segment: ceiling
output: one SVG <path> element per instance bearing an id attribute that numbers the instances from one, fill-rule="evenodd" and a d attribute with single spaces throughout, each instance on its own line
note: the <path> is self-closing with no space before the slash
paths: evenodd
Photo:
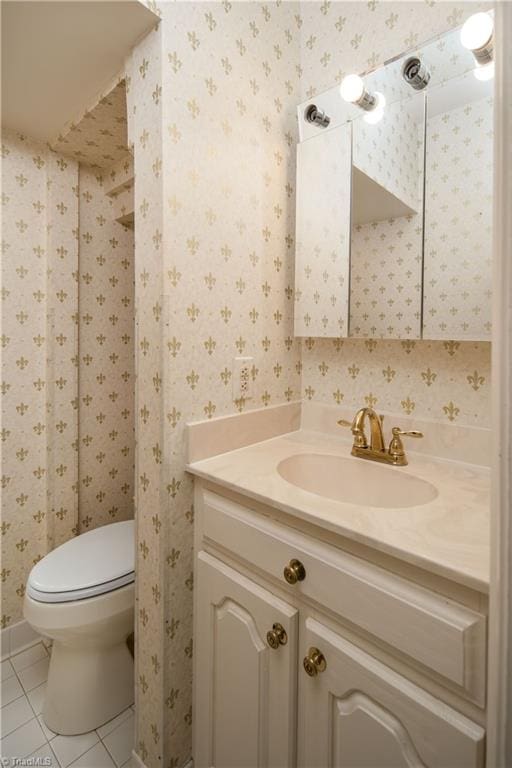
<path id="1" fill-rule="evenodd" d="M 73 121 L 88 108 L 122 68 L 126 57 L 137 41 L 155 26 L 159 18 L 138 0 L 77 0 L 34 1 L 1 0 L 2 125 L 42 141 L 53 141 L 68 122 Z"/>

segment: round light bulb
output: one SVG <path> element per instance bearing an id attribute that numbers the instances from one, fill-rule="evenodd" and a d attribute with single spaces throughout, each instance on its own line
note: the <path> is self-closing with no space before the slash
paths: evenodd
<path id="1" fill-rule="evenodd" d="M 368 112 L 364 115 L 363 119 L 367 124 L 374 125 L 381 121 L 384 115 L 384 109 L 375 109 L 374 111 Z"/>
<path id="2" fill-rule="evenodd" d="M 486 65 L 477 67 L 476 67 L 474 71 L 474 75 L 477 80 L 482 81 L 489 81 L 494 77 L 495 71 L 494 61 Z"/>
<path id="3" fill-rule="evenodd" d="M 375 92 L 374 95 L 376 99 L 376 105 L 375 109 L 383 111 L 386 105 L 386 100 L 384 95 L 380 92 Z"/>
<path id="4" fill-rule="evenodd" d="M 478 12 L 467 19 L 462 28 L 460 35 L 461 42 L 464 47 L 472 51 L 478 50 L 486 45 L 491 39 L 493 32 L 493 21 L 490 15 L 484 12 Z"/>
<path id="5" fill-rule="evenodd" d="M 343 99 L 348 102 L 353 103 L 357 102 L 362 96 L 364 92 L 364 83 L 361 77 L 355 74 L 345 76 L 340 86 L 340 94 Z"/>
<path id="6" fill-rule="evenodd" d="M 384 95 L 379 92 L 375 92 L 374 94 L 376 102 L 374 109 L 368 112 L 364 115 L 363 119 L 367 124 L 374 125 L 381 121 L 384 115 L 384 109 L 386 104 L 386 100 Z"/>

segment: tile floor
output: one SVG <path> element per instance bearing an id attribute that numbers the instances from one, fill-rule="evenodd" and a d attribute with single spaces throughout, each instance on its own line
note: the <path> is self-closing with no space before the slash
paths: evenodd
<path id="1" fill-rule="evenodd" d="M 44 723 L 41 714 L 44 699 L 49 660 L 48 652 L 43 643 L 39 643 L 1 662 L 1 708 L 0 712 L 1 728 L 0 757 L 11 757 L 51 758 L 48 767 L 57 768 L 133 768 L 136 764 L 131 755 L 134 735 L 134 710 L 130 708 L 96 730 L 79 736 L 61 736 L 50 731 Z"/>

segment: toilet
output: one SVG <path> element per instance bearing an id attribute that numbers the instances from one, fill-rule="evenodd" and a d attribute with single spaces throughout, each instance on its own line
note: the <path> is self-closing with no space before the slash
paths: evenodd
<path id="1" fill-rule="evenodd" d="M 106 525 L 71 539 L 48 554 L 32 568 L 28 579 L 24 604 L 24 615 L 29 624 L 39 633 L 53 641 L 43 713 L 44 722 L 54 732 L 65 735 L 75 735 L 93 730 L 114 717 L 134 702 L 134 676 L 133 659 L 126 641 L 134 626 L 134 521 L 127 521 Z"/>

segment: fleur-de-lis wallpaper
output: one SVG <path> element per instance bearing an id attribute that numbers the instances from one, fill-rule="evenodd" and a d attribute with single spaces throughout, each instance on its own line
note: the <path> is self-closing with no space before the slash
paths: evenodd
<path id="1" fill-rule="evenodd" d="M 124 82 L 115 87 L 112 99 L 108 94 L 73 129 L 80 143 L 59 139 L 69 156 L 39 145 L 24 136 L 4 132 L 2 148 L 3 215 L 2 300 L 2 459 L 2 628 L 21 619 L 26 580 L 33 564 L 56 546 L 78 533 L 114 521 L 133 517 L 134 409 L 134 333 L 133 232 L 115 221 L 115 203 L 105 190 L 119 181 L 129 156 L 126 140 L 126 94 Z M 98 156 L 98 143 L 109 125 L 124 153 L 110 173 L 111 155 Z"/>
<path id="2" fill-rule="evenodd" d="M 114 202 L 106 194 L 108 173 L 81 165 L 79 179 L 80 246 L 79 255 L 80 278 L 79 289 L 79 424 L 80 428 L 79 479 L 80 486 L 79 509 L 81 532 L 112 522 L 133 518 L 134 430 L 134 336 L 134 239 L 132 230 L 120 225 L 114 218 Z"/>
<path id="3" fill-rule="evenodd" d="M 179 3 L 149 4 L 161 14 L 161 25 L 138 45 L 127 65 L 128 139 L 133 146 L 135 169 L 135 308 L 136 312 L 135 491 L 137 523 L 136 645 L 137 752 L 148 768 L 184 766 L 191 749 L 192 600 L 193 583 L 192 538 L 194 516 L 192 482 L 185 472 L 185 422 L 305 398 L 357 407 L 366 402 L 397 413 L 416 414 L 459 424 L 489 424 L 490 347 L 488 343 L 297 339 L 293 335 L 294 277 L 296 104 L 339 81 L 343 74 L 372 67 L 437 33 L 461 23 L 476 4 L 379 2 Z M 88 177 L 92 208 L 79 196 L 77 163 L 54 154 L 56 168 L 67 162 L 68 192 L 48 202 L 46 154 L 16 137 L 4 144 L 4 226 L 4 384 L 4 518 L 2 532 L 6 550 L 2 578 L 9 588 L 3 623 L 18 619 L 22 590 L 32 562 L 78 527 L 76 489 L 78 485 L 77 436 L 68 432 L 73 408 L 78 409 L 76 327 L 78 277 L 94 308 L 80 307 L 80 334 L 90 332 L 84 365 L 98 363 L 97 373 L 85 375 L 83 397 L 101 397 L 93 376 L 112 376 L 104 393 L 124 393 L 104 404 L 79 403 L 94 416 L 107 413 L 125 433 L 110 444 L 111 421 L 79 435 L 101 435 L 106 445 L 80 447 L 91 460 L 98 482 L 121 491 L 121 501 L 106 500 L 97 524 L 111 520 L 110 507 L 120 505 L 122 515 L 129 514 L 119 477 L 107 474 L 115 466 L 128 475 L 131 458 L 122 454 L 130 433 L 119 401 L 127 395 L 123 373 L 131 370 L 122 335 L 129 335 L 129 275 L 100 222 L 77 229 L 78 205 L 85 216 L 104 217 L 100 185 Z M 52 466 L 62 482 L 52 515 L 51 540 L 44 526 L 53 507 L 47 500 L 46 342 L 56 336 Z M 234 356 L 251 355 L 254 399 L 233 401 L 231 373 Z M 67 277 L 55 285 L 55 314 L 47 313 L 47 260 L 59 259 L 62 246 Z M 78 268 L 77 236 L 88 233 L 101 244 L 98 255 L 84 236 L 81 247 L 91 246 L 89 272 Z M 56 246 L 48 246 L 45 212 L 50 204 Z M 110 335 L 110 315 L 126 319 L 126 330 Z M 88 311 L 108 326 L 107 332 L 83 321 Z M 116 304 L 109 313 L 97 296 L 109 296 Z M 47 317 L 54 317 L 55 333 L 47 331 Z M 56 227 L 69 219 L 65 238 Z M 58 316 L 69 305 L 65 323 Z M 106 350 L 103 334 L 115 348 Z M 92 263 L 101 254 L 105 264 Z"/>
<path id="4" fill-rule="evenodd" d="M 130 159 L 127 143 L 126 90 L 124 78 L 117 77 L 118 82 L 99 96 L 90 109 L 86 110 L 77 120 L 68 123 L 52 143 L 53 149 L 78 161 L 90 166 L 95 166 L 105 169 L 110 167 L 122 160 Z"/>
<path id="5" fill-rule="evenodd" d="M 77 485 L 78 479 L 77 427 L 78 390 L 77 361 L 78 181 L 78 164 L 22 136 L 6 132 L 2 137 L 2 517 L 2 628 L 21 619 L 26 580 L 31 567 L 51 549 L 72 536 L 78 527 Z"/>
<path id="6" fill-rule="evenodd" d="M 422 214 L 411 215 L 353 226 L 351 238 L 351 271 L 350 336 L 375 338 L 416 339 L 421 336 L 422 234 Z"/>
<path id="7" fill-rule="evenodd" d="M 461 23 L 476 5 L 397 3 L 236 3 L 218 3 L 152 4 L 161 14 L 161 26 L 136 49 L 128 68 L 128 133 L 135 152 L 136 201 L 137 405 L 136 509 L 138 524 L 137 645 L 137 752 L 146 765 L 183 766 L 191 752 L 192 552 L 193 497 L 191 480 L 184 471 L 184 424 L 189 421 L 298 398 L 301 384 L 303 397 L 358 406 L 363 402 L 400 412 L 466 423 L 488 424 L 489 345 L 439 342 L 304 339 L 300 345 L 293 335 L 293 295 L 296 105 L 306 97 L 330 87 L 346 73 L 372 67 L 431 36 Z M 231 373 L 234 356 L 253 355 L 254 399 L 232 402 Z"/>

